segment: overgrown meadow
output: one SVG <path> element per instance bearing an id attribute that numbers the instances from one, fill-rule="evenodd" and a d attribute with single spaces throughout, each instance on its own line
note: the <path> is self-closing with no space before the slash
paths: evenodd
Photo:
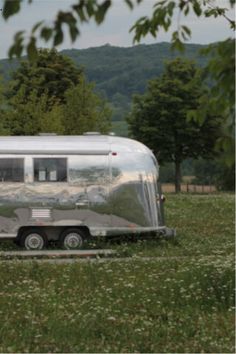
<path id="1" fill-rule="evenodd" d="M 0 261 L 0 352 L 162 352 L 193 353 L 200 352 L 217 353 L 221 352 L 234 353 L 234 196 L 230 194 L 198 195 L 168 195 L 166 203 L 166 224 L 171 227 L 176 227 L 178 235 L 175 240 L 153 239 L 130 242 L 90 245 L 96 247 L 113 248 L 118 252 L 119 258 L 89 260 L 64 264 L 16 260 Z M 3 250 L 10 246 L 6 244 L 1 246 Z"/>

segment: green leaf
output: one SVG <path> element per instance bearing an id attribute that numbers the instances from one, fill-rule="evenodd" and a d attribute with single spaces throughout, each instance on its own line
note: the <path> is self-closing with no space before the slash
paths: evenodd
<path id="1" fill-rule="evenodd" d="M 185 7 L 184 11 L 184 15 L 187 16 L 189 12 L 190 8 L 189 10 L 189 6 L 188 3 Z"/>
<path id="2" fill-rule="evenodd" d="M 81 4 L 77 5 L 74 5 L 73 8 L 76 12 L 78 15 L 81 22 L 87 22 L 87 18 L 85 12 L 84 13 L 85 9 L 84 10 L 82 6 L 81 5 Z M 89 5 L 86 8 L 87 11 L 90 18 L 90 14 L 93 14 L 93 10 L 91 13 L 90 10 L 91 9 Z"/>
<path id="3" fill-rule="evenodd" d="M 13 56 L 20 57 L 23 51 L 23 44 L 24 38 L 23 33 L 24 35 L 25 31 L 20 31 L 16 33 L 14 37 L 14 43 L 10 48 L 8 52 L 8 56 L 10 57 L 10 60 Z"/>
<path id="4" fill-rule="evenodd" d="M 89 17 L 89 18 L 93 16 L 95 12 L 94 1 L 92 0 L 87 0 L 85 4 L 87 13 Z"/>
<path id="5" fill-rule="evenodd" d="M 21 55 L 23 51 L 23 43 L 22 45 L 23 39 L 18 39 L 20 40 L 16 41 L 15 42 L 10 48 L 8 52 L 8 57 L 9 55 L 10 59 L 14 56 L 19 58 Z"/>
<path id="6" fill-rule="evenodd" d="M 22 30 L 23 31 L 19 31 L 14 35 L 14 39 L 17 40 L 20 38 L 24 39 L 23 38 L 23 34 L 26 32 Z"/>
<path id="7" fill-rule="evenodd" d="M 174 9 L 176 5 L 177 4 L 173 1 L 171 1 L 168 5 L 167 9 L 169 16 L 172 16 L 173 14 Z"/>
<path id="8" fill-rule="evenodd" d="M 5 0 L 5 1 L 3 9 L 3 15 L 4 19 L 8 19 L 11 16 L 19 12 L 20 8 L 21 1 L 19 0 Z"/>
<path id="9" fill-rule="evenodd" d="M 198 0 L 195 0 L 193 4 L 193 9 L 195 13 L 198 17 L 201 16 L 202 12 L 202 10 Z"/>
<path id="10" fill-rule="evenodd" d="M 132 11 L 133 8 L 133 4 L 131 0 L 124 0 L 125 2 Z"/>
<path id="11" fill-rule="evenodd" d="M 185 48 L 183 43 L 180 39 L 179 37 L 179 33 L 180 32 L 176 31 L 174 33 L 173 31 L 172 38 L 172 49 L 176 49 L 180 51 L 184 51 Z"/>
<path id="12" fill-rule="evenodd" d="M 97 24 L 101 24 L 103 21 L 105 17 L 106 13 L 108 9 L 111 5 L 111 0 L 106 0 L 100 5 L 99 5 L 98 9 L 95 15 L 95 19 Z"/>
<path id="13" fill-rule="evenodd" d="M 184 25 L 181 26 L 181 27 L 184 32 L 185 32 L 190 39 L 191 36 L 191 30 L 189 29 L 190 28 Z"/>
<path id="14" fill-rule="evenodd" d="M 58 40 L 59 42 L 63 40 L 63 37 L 61 40 L 61 35 L 63 36 L 63 34 L 61 28 L 61 27 L 63 23 L 67 24 L 69 28 L 70 36 L 73 42 L 74 42 L 77 37 L 79 33 L 79 31 L 77 28 L 77 21 L 73 14 L 70 12 L 60 12 L 58 16 L 56 27 L 57 28 L 59 29 L 58 36 Z"/>
<path id="15" fill-rule="evenodd" d="M 159 2 L 155 3 L 153 7 L 155 8 L 162 7 L 166 4 L 167 0 L 163 0 L 161 1 L 157 1 Z"/>
<path id="16" fill-rule="evenodd" d="M 42 21 L 36 23 L 32 29 L 32 33 L 35 33 L 33 32 L 37 31 L 37 29 L 44 23 L 43 19 Z"/>
<path id="17" fill-rule="evenodd" d="M 218 15 L 217 11 L 215 10 L 217 9 L 207 9 L 204 13 L 205 17 L 209 17 L 214 16 L 216 18 Z"/>
<path id="18" fill-rule="evenodd" d="M 71 40 L 74 42 L 75 41 L 77 37 L 80 33 L 76 26 L 77 25 L 71 24 L 70 23 L 69 28 Z"/>
<path id="19" fill-rule="evenodd" d="M 53 44 L 53 46 L 56 46 L 62 43 L 64 35 L 63 34 L 63 30 L 62 32 L 61 26 L 59 26 L 55 28 L 55 34 Z"/>
<path id="20" fill-rule="evenodd" d="M 8 52 L 8 56 L 11 60 L 13 58 L 15 51 L 15 45 L 13 45 L 9 48 Z"/>
<path id="21" fill-rule="evenodd" d="M 47 27 L 43 27 L 41 31 L 40 36 L 42 38 L 46 41 L 48 41 L 52 36 L 53 32 L 52 28 Z"/>
<path id="22" fill-rule="evenodd" d="M 34 61 L 37 58 L 38 54 L 36 46 L 36 38 L 32 36 L 29 43 L 27 47 L 27 51 L 28 57 L 30 61 Z"/>

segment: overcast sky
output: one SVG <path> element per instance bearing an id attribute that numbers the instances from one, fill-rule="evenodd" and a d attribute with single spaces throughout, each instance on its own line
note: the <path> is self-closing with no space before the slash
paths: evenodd
<path id="1" fill-rule="evenodd" d="M 58 47 L 58 50 L 73 48 L 79 49 L 100 46 L 108 43 L 115 46 L 124 46 L 122 47 L 132 46 L 132 36 L 129 32 L 130 27 L 139 17 L 151 14 L 153 5 L 158 0 L 145 0 L 131 12 L 123 0 L 113 0 L 113 4 L 103 24 L 97 27 L 93 22 L 82 26 L 81 36 L 72 44 L 67 34 L 62 46 Z M 45 20 L 50 23 L 59 9 L 64 10 L 68 10 L 71 4 L 77 0 L 33 0 L 32 4 L 28 4 L 28 0 L 23 0 L 22 10 L 16 15 L 5 22 L 1 16 L 0 21 L 0 58 L 6 58 L 8 49 L 13 40 L 14 33 L 21 30 L 30 30 L 37 21 Z M 199 19 L 192 15 L 188 15 L 186 18 L 183 16 L 181 23 L 190 27 L 192 31 L 191 43 L 196 43 L 205 44 L 222 40 L 233 35 L 232 30 L 230 30 L 227 21 L 223 18 L 207 18 L 209 19 L 201 18 Z M 172 30 L 176 30 L 177 24 L 174 20 L 169 33 L 161 32 L 155 40 L 152 36 L 148 36 L 140 42 L 150 44 L 165 41 L 170 41 Z M 217 0 L 217 3 L 222 6 L 227 6 L 229 0 Z M 227 14 L 230 18 L 234 19 L 234 10 L 230 9 Z M 46 43 L 40 42 L 40 47 L 45 47 Z M 0 0 L 1 9 L 4 1 Z"/>

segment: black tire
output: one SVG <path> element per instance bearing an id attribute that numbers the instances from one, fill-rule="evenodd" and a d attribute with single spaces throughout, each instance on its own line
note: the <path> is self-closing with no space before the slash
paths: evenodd
<path id="1" fill-rule="evenodd" d="M 41 250 L 47 247 L 48 243 L 46 234 L 41 230 L 36 228 L 29 229 L 22 233 L 19 243 L 21 247 L 23 247 L 28 250 Z"/>
<path id="2" fill-rule="evenodd" d="M 68 228 L 61 233 L 59 240 L 59 246 L 64 249 L 71 250 L 81 249 L 83 246 L 86 239 L 86 237 L 85 235 L 80 229 L 76 228 Z"/>

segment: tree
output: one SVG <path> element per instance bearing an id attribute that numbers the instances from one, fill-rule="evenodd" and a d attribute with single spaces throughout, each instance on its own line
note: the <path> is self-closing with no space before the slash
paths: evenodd
<path id="1" fill-rule="evenodd" d="M 110 127 L 110 118 L 111 112 L 105 101 L 99 98 L 93 91 L 94 85 L 86 83 L 84 75 L 81 70 L 77 68 L 70 59 L 60 54 L 55 50 L 40 50 L 39 54 L 35 62 L 24 61 L 13 75 L 13 80 L 10 84 L 6 94 L 8 98 L 9 106 L 7 114 L 7 123 L 9 131 L 14 135 L 33 135 L 43 132 L 53 132 L 61 134 L 78 134 L 90 130 L 98 130 L 102 132 L 107 132 Z"/>
<path id="2" fill-rule="evenodd" d="M 200 108 L 196 114 L 197 119 L 200 121 L 204 119 L 206 110 L 205 109 L 206 105 L 214 114 L 221 114 L 224 118 L 220 137 L 217 141 L 216 149 L 224 153 L 221 154 L 224 160 L 226 165 L 234 167 L 235 158 L 235 84 L 234 75 L 235 61 L 235 44 L 233 39 L 228 39 L 221 43 L 210 45 L 204 52 L 212 56 L 206 68 L 207 75 L 206 76 L 211 78 L 212 86 L 208 96 L 203 99 Z"/>
<path id="3" fill-rule="evenodd" d="M 21 90 L 22 103 L 27 103 L 29 95 L 34 91 L 39 99 L 44 93 L 48 98 L 48 104 L 49 108 L 55 104 L 60 104 L 65 102 L 65 92 L 72 87 L 79 84 L 83 75 L 82 69 L 77 68 L 73 62 L 67 57 L 60 54 L 55 50 L 50 50 L 44 49 L 39 51 L 37 58 L 33 63 L 28 60 L 22 61 L 20 66 L 13 74 L 13 80 L 11 83 L 9 90 L 7 94 L 9 98 L 16 96 Z"/>
<path id="4" fill-rule="evenodd" d="M 210 115 L 209 111 L 207 117 L 201 125 L 196 121 L 187 119 L 189 112 L 196 110 L 200 100 L 205 91 L 201 84 L 201 79 L 200 70 L 196 68 L 193 62 L 178 58 L 167 63 L 164 74 L 159 78 L 150 81 L 147 92 L 143 95 L 134 95 L 132 111 L 128 119 L 132 136 L 147 144 L 154 152 L 161 164 L 168 162 L 174 162 L 175 166 L 175 182 L 176 192 L 180 192 L 181 178 L 181 163 L 187 158 L 209 157 L 214 155 L 213 148 L 219 132 L 220 117 Z"/>
<path id="5" fill-rule="evenodd" d="M 235 191 L 235 165 L 227 166 L 225 162 L 220 159 L 214 160 L 207 160 L 199 159 L 193 163 L 194 172 L 195 178 L 194 182 L 198 184 L 205 184 L 209 185 L 214 184 L 218 190 L 227 191 Z"/>
<path id="6" fill-rule="evenodd" d="M 98 95 L 93 92 L 94 86 L 95 85 L 86 83 L 86 82 L 84 77 L 80 84 L 68 90 L 65 95 L 66 102 L 63 111 L 64 117 L 63 122 L 65 129 L 65 134 L 81 134 L 87 131 L 98 131 L 102 133 L 106 133 L 110 130 L 111 124 L 111 111 L 105 102 Z"/>
<path id="7" fill-rule="evenodd" d="M 9 132 L 6 127 L 6 106 L 4 96 L 4 90 L 2 78 L 0 76 L 0 135 L 7 135 Z"/>
<path id="8" fill-rule="evenodd" d="M 216 178 L 216 185 L 218 190 L 225 191 L 235 191 L 235 164 L 233 164 L 229 166 L 226 165 L 225 162 L 221 163 L 219 162 L 218 168 L 218 172 Z"/>
<path id="9" fill-rule="evenodd" d="M 67 135 L 81 134 L 87 131 L 95 130 L 105 133 L 109 132 L 111 111 L 105 102 L 98 97 L 93 91 L 93 85 L 85 82 L 84 78 L 79 85 L 69 89 L 65 92 L 65 103 L 60 105 L 56 103 L 50 105 L 50 100 L 46 93 L 38 97 L 36 91 L 31 92 L 26 103 L 24 103 L 25 92 L 23 86 L 19 91 L 11 100 L 12 107 L 5 113 L 5 120 L 9 132 L 13 135 L 36 135 L 42 132 L 46 133 L 69 134 Z"/>
<path id="10" fill-rule="evenodd" d="M 55 104 L 54 104 L 49 111 L 48 105 L 49 99 L 46 93 L 42 94 L 39 98 L 37 95 L 37 91 L 33 91 L 29 94 L 27 102 L 24 103 L 25 91 L 23 86 L 11 100 L 11 106 L 5 114 L 5 118 L 8 130 L 12 135 L 36 135 L 41 132 L 46 132 L 63 133 L 64 129 L 62 122 L 62 111 L 60 106 Z"/>

